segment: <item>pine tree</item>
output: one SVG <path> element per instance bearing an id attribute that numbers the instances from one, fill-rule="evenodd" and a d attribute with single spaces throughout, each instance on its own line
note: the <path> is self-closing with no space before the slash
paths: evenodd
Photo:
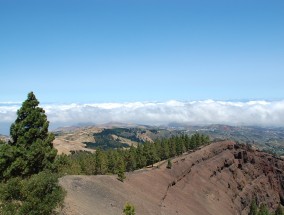
<path id="1" fill-rule="evenodd" d="M 30 92 L 27 98 L 23 103 L 21 108 L 17 112 L 17 118 L 10 128 L 11 141 L 3 147 L 0 148 L 0 153 L 4 159 L 0 161 L 1 166 L 5 166 L 5 169 L 1 169 L 0 176 L 2 178 L 6 178 L 20 176 L 28 176 L 39 172 L 46 169 L 51 169 L 53 166 L 53 162 L 56 156 L 56 151 L 53 146 L 54 135 L 48 132 L 49 123 L 45 114 L 45 111 L 40 107 L 38 107 L 39 103 L 34 94 Z"/>
<path id="2" fill-rule="evenodd" d="M 146 166 L 147 165 L 147 161 L 145 156 L 144 153 L 144 146 L 140 144 L 138 144 L 136 151 L 136 158 L 137 164 L 137 168 L 142 168 Z"/>
<path id="3" fill-rule="evenodd" d="M 133 171 L 137 168 L 136 155 L 136 150 L 134 146 L 132 144 L 130 148 L 127 152 L 126 150 L 126 170 L 129 171 Z"/>
<path id="4" fill-rule="evenodd" d="M 163 142 L 161 144 L 161 159 L 164 160 L 168 158 L 169 158 L 170 155 L 169 144 L 167 140 L 163 140 Z"/>
<path id="5" fill-rule="evenodd" d="M 170 138 L 169 143 L 169 144 L 170 157 L 175 157 L 177 155 L 176 151 L 176 147 L 175 143 L 174 143 L 172 138 Z"/>
<path id="6" fill-rule="evenodd" d="M 121 159 L 119 160 L 118 169 L 118 177 L 117 179 L 122 182 L 123 182 L 126 177 L 125 174 L 125 165 L 123 159 Z"/>
<path id="7" fill-rule="evenodd" d="M 95 155 L 96 156 L 95 159 L 95 174 L 102 174 L 102 175 L 106 173 L 107 173 L 108 169 L 107 158 L 105 152 L 100 149 L 97 149 Z"/>
<path id="8" fill-rule="evenodd" d="M 171 169 L 172 167 L 172 163 L 170 159 L 168 159 L 167 166 L 168 169 Z"/>

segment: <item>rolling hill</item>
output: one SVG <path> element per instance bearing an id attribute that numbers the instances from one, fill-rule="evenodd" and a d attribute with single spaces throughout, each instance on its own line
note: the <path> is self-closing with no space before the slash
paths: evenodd
<path id="1" fill-rule="evenodd" d="M 95 126 L 79 127 L 74 127 L 60 128 L 54 131 L 56 138 L 54 145 L 60 153 L 70 153 L 70 151 L 87 150 L 99 148 L 105 149 L 114 148 L 126 148 L 132 145 L 136 146 L 137 144 L 147 142 L 145 141 L 152 142 L 158 139 L 167 138 L 175 135 L 186 134 L 191 135 L 197 132 L 205 134 L 210 136 L 211 140 L 215 141 L 226 140 L 233 140 L 240 143 L 251 144 L 261 149 L 266 150 L 279 155 L 284 155 L 284 128 L 268 128 L 262 127 L 240 126 L 217 125 L 199 126 L 191 126 L 175 124 L 162 127 L 158 127 L 116 123 L 117 124 L 108 124 Z"/>

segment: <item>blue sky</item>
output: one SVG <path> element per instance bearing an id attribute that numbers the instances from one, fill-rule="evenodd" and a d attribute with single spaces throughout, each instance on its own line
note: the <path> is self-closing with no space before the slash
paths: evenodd
<path id="1" fill-rule="evenodd" d="M 44 103 L 99 102 L 163 101 L 174 100 L 186 101 L 211 99 L 216 100 L 282 100 L 284 89 L 284 0 L 267 1 L 259 0 L 217 0 L 213 1 L 193 0 L 182 1 L 156 0 L 119 1 L 39 0 L 0 0 L 0 71 L 1 77 L 0 92 L 0 102 L 15 101 L 23 101 L 29 91 L 34 91 L 40 101 Z"/>

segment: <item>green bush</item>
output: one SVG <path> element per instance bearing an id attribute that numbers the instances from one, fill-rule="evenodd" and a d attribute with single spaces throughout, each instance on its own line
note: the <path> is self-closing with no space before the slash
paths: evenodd
<path id="1" fill-rule="evenodd" d="M 19 214 L 40 215 L 44 215 L 51 214 L 57 206 L 58 207 L 63 202 L 65 194 L 62 189 L 58 184 L 58 176 L 49 172 L 41 172 L 40 174 L 34 175 L 29 179 L 24 181 L 23 185 L 22 194 L 25 200 L 19 210 Z"/>
<path id="2" fill-rule="evenodd" d="M 127 202 L 124 207 L 123 212 L 125 215 L 135 215 L 135 207 L 131 204 Z"/>
<path id="3" fill-rule="evenodd" d="M 65 193 L 62 189 L 58 184 L 58 179 L 57 175 L 49 172 L 41 172 L 38 174 L 34 174 L 29 178 L 25 179 L 17 178 L 13 178 L 4 183 L 0 184 L 0 199 L 1 215 L 7 215 L 11 214 L 16 215 L 45 215 L 52 214 L 56 208 L 60 206 L 64 199 Z"/>

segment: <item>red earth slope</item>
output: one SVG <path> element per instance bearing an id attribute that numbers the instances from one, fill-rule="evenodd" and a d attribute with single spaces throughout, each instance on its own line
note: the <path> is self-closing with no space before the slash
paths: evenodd
<path id="1" fill-rule="evenodd" d="M 284 168 L 284 161 L 265 153 L 250 149 L 242 145 L 238 145 L 233 142 L 217 142 L 191 153 L 173 159 L 173 164 L 172 169 L 166 169 L 166 162 L 158 168 L 137 171 L 127 174 L 127 178 L 123 183 L 117 180 L 115 176 L 66 176 L 61 179 L 60 183 L 67 191 L 67 195 L 62 213 L 66 215 L 113 215 L 121 215 L 125 203 L 130 202 L 135 206 L 137 214 L 170 215 L 178 214 L 183 215 L 223 215 L 248 214 L 248 210 L 252 199 L 256 198 L 258 202 L 266 202 L 270 208 L 276 208 L 279 202 L 284 199 L 283 196 L 284 178 L 283 174 Z"/>

